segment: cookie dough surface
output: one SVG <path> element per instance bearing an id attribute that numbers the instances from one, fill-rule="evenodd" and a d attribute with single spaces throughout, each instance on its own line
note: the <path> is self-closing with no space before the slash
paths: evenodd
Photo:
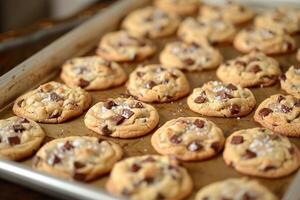
<path id="1" fill-rule="evenodd" d="M 90 181 L 104 174 L 108 173 L 116 162 L 121 159 L 123 152 L 120 146 L 112 142 L 101 140 L 95 137 L 81 136 L 69 136 L 71 137 L 62 138 L 53 140 L 44 145 L 37 153 L 33 161 L 33 168 L 40 171 L 63 178 L 80 181 Z"/>
<path id="2" fill-rule="evenodd" d="M 238 85 L 229 84 L 225 84 L 217 81 L 212 81 L 205 83 L 201 88 L 195 88 L 192 93 L 187 99 L 187 103 L 190 109 L 205 116 L 226 117 L 233 117 L 244 116 L 250 113 L 254 108 L 256 104 L 255 98 L 251 91 Z"/>
<path id="3" fill-rule="evenodd" d="M 287 137 L 277 134 L 265 128 L 254 128 L 250 129 L 246 129 L 237 131 L 233 133 L 227 138 L 223 155 L 226 164 L 232 167 L 237 171 L 243 174 L 267 178 L 277 178 L 286 176 L 292 173 L 299 168 L 300 160 L 300 156 L 298 148 L 290 142 Z"/>
<path id="4" fill-rule="evenodd" d="M 19 116 L 28 118 L 38 122 L 49 123 L 60 123 L 72 118 L 76 117 L 80 115 L 88 108 L 92 101 L 91 95 L 82 89 L 78 87 L 69 87 L 61 83 L 51 81 L 40 86 L 36 89 L 32 90 L 21 96 L 15 101 L 13 108 L 14 113 Z"/>
<path id="5" fill-rule="evenodd" d="M 181 118 L 173 119 L 167 122 L 161 127 L 153 134 L 151 139 L 151 143 L 155 150 L 161 154 L 174 156 L 179 159 L 188 161 L 195 160 L 202 160 L 210 158 L 218 153 L 223 147 L 225 140 L 222 130 L 218 127 L 212 122 L 204 118 L 196 117 L 179 117 Z"/>
<path id="6" fill-rule="evenodd" d="M 45 134 L 41 127 L 35 122 L 31 120 L 24 118 L 15 116 L 9 118 L 0 120 L 0 157 L 11 160 L 20 160 L 28 157 L 32 155 L 40 146 L 43 141 Z"/>

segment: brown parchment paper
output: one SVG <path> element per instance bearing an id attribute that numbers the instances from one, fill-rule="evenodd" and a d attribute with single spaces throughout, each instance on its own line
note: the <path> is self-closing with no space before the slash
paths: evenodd
<path id="1" fill-rule="evenodd" d="M 89 135 L 113 141 L 121 145 L 125 153 L 125 157 L 135 156 L 149 154 L 157 154 L 151 145 L 150 140 L 152 133 L 157 129 L 145 136 L 133 139 L 117 139 L 108 137 L 100 136 L 86 128 L 83 121 L 84 113 L 80 117 L 61 124 L 40 124 L 47 134 L 46 142 L 54 138 L 64 137 L 74 135 Z M 240 177 L 244 175 L 238 173 L 233 169 L 225 165 L 221 152 L 218 155 L 209 160 L 194 162 L 184 162 L 183 164 L 188 170 L 194 182 L 193 194 L 187 199 L 193 199 L 197 191 L 204 186 L 210 183 L 232 177 Z M 186 103 L 186 97 L 174 102 L 162 104 L 153 104 L 159 112 L 160 118 L 159 127 L 169 120 L 183 116 L 201 116 L 189 109 Z M 240 118 L 224 118 L 206 117 L 218 125 L 223 130 L 226 137 L 237 130 L 259 126 L 253 119 L 254 111 L 247 116 Z M 293 175 L 278 179 L 266 179 L 251 177 L 250 178 L 258 180 L 281 198 L 291 182 L 296 173 L 291 174 Z M 185 72 L 192 89 L 201 85 L 210 80 L 218 80 L 214 70 L 199 72 Z M 158 57 L 160 52 L 166 43 L 177 40 L 175 36 L 155 40 L 158 50 L 155 56 L 143 62 L 137 63 L 124 63 L 122 64 L 128 75 L 138 64 L 154 63 L 158 63 Z M 100 101 L 104 101 L 108 98 L 115 98 L 125 93 L 125 87 L 123 86 L 102 91 L 89 92 L 93 95 L 93 105 Z M 261 88 L 250 88 L 256 98 L 258 105 L 266 98 L 274 94 L 279 93 L 286 94 L 280 88 L 279 82 L 271 87 Z M 291 64 L 297 64 L 295 53 L 284 55 L 274 56 L 280 63 L 284 73 Z M 236 51 L 230 44 L 224 44 L 215 46 L 222 52 L 225 61 L 242 54 Z M 93 182 L 87 184 L 103 188 L 108 178 L 108 174 Z M 6 118 L 12 116 L 12 103 L 0 112 L 0 118 Z M 300 148 L 300 138 L 290 138 L 290 140 Z M 21 162 L 25 165 L 31 165 L 31 158 Z M 297 40 L 299 46 L 300 36 L 293 35 Z M 62 82 L 59 78 L 53 79 Z M 90 55 L 94 54 L 93 50 Z"/>

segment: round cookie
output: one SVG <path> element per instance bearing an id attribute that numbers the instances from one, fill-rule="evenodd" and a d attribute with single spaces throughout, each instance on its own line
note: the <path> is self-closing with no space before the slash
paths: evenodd
<path id="1" fill-rule="evenodd" d="M 115 164 L 108 181 L 106 187 L 109 192 L 114 195 L 134 200 L 155 200 L 160 199 L 171 200 L 180 200 L 185 198 L 192 192 L 193 184 L 191 178 L 186 169 L 180 166 L 178 162 L 170 157 L 153 155 L 147 155 L 143 156 L 139 156 L 128 158 Z"/>
<path id="2" fill-rule="evenodd" d="M 43 141 L 45 134 L 41 127 L 35 122 L 31 120 L 15 116 L 9 118 L 0 120 L 0 158 L 5 158 L 11 160 L 20 160 L 28 157 L 32 155 L 40 146 Z"/>
<path id="3" fill-rule="evenodd" d="M 244 174 L 249 175 L 267 178 L 277 178 L 289 175 L 290 174 L 299 168 L 300 160 L 300 154 L 298 148 L 290 142 L 287 137 L 277 134 L 265 128 L 253 128 L 251 129 L 246 129 L 237 131 L 233 133 L 227 138 L 223 155 L 226 164 L 232 167 L 237 171 Z"/>
<path id="4" fill-rule="evenodd" d="M 184 16 L 191 15 L 197 12 L 200 5 L 200 1 L 198 0 L 155 0 L 154 3 L 154 5 L 162 10 L 163 10 L 170 13 L 175 13 L 179 15 Z"/>
<path id="5" fill-rule="evenodd" d="M 276 94 L 264 100 L 258 107 L 254 115 L 254 119 L 263 126 L 271 130 L 283 135 L 295 137 L 300 137 L 300 100 L 290 95 L 286 95 Z"/>
<path id="6" fill-rule="evenodd" d="M 160 55 L 160 62 L 166 67 L 171 67 L 189 71 L 200 71 L 209 69 L 213 69 L 220 65 L 223 59 L 221 53 L 216 49 L 210 46 L 199 45 L 195 43 L 173 42 L 166 45 L 164 49 Z"/>
<path id="7" fill-rule="evenodd" d="M 88 108 L 92 101 L 91 95 L 82 89 L 78 87 L 71 88 L 61 83 L 51 81 L 40 86 L 36 89 L 30 91 L 16 99 L 16 100 L 13 106 L 13 112 L 19 116 L 28 118 L 38 122 L 49 123 L 60 123 L 72 118 L 76 117 L 80 115 Z"/>
<path id="8" fill-rule="evenodd" d="M 258 50 L 268 55 L 288 53 L 294 51 L 296 46 L 295 40 L 282 29 L 271 29 L 268 27 L 257 27 L 255 28 L 251 28 L 245 29 L 239 32 L 236 36 L 234 40 L 234 47 L 241 52 L 248 53 L 254 50 Z"/>
<path id="9" fill-rule="evenodd" d="M 256 104 L 255 98 L 251 91 L 238 85 L 229 84 L 225 84 L 217 81 L 209 81 L 199 88 L 195 88 L 192 93 L 187 99 L 187 103 L 190 109 L 205 116 L 226 117 L 235 117 L 244 116 L 250 113 L 254 108 Z"/>
<path id="10" fill-rule="evenodd" d="M 129 79 L 127 83 L 127 89 L 129 94 L 144 102 L 155 102 L 159 103 L 168 102 L 174 101 L 181 98 L 185 96 L 189 93 L 189 84 L 184 74 L 179 70 L 175 68 L 167 68 L 163 66 L 156 64 L 150 64 L 152 65 L 141 66 L 137 67 L 136 70 L 131 73 Z"/>
<path id="11" fill-rule="evenodd" d="M 180 20 L 178 16 L 172 13 L 168 13 L 157 8 L 149 6 L 148 7 L 142 8 L 134 11 L 127 16 L 122 23 L 122 27 L 130 33 L 130 35 L 137 37 L 159 38 L 171 35 L 175 32 L 180 22 Z"/>
<path id="12" fill-rule="evenodd" d="M 221 6 L 203 5 L 200 11 L 200 16 L 204 18 L 211 18 L 209 19 L 221 18 L 233 24 L 241 24 L 250 21 L 254 16 L 254 15 L 253 11 L 248 8 L 236 3 L 229 2 L 226 4 Z"/>
<path id="13" fill-rule="evenodd" d="M 259 52 L 251 52 L 251 53 L 225 62 L 218 68 L 216 73 L 218 78 L 222 81 L 226 83 L 240 84 L 243 87 L 250 87 L 261 86 L 259 87 L 269 86 L 275 83 L 278 79 L 278 77 L 281 73 L 280 67 L 278 62 L 274 59 L 263 54 Z"/>
<path id="14" fill-rule="evenodd" d="M 136 137 L 144 135 L 148 133 L 156 127 L 159 121 L 159 117 L 158 113 L 154 107 L 148 104 L 135 100 L 132 98 L 127 99 L 125 98 L 117 98 L 115 99 L 110 99 L 105 102 L 100 102 L 95 105 L 89 109 L 84 119 L 86 127 L 102 135 L 113 137 L 125 138 L 129 138 Z"/>
<path id="15" fill-rule="evenodd" d="M 299 64 L 290 67 L 287 72 L 280 77 L 281 88 L 287 92 L 288 93 L 293 95 L 298 98 L 300 98 L 300 66 Z"/>
<path id="16" fill-rule="evenodd" d="M 212 122 L 204 118 L 196 117 L 179 117 L 181 118 L 173 119 L 167 122 L 161 127 L 153 134 L 151 139 L 151 143 L 155 150 L 161 154 L 174 156 L 179 159 L 187 161 L 198 160 L 202 160 L 210 158 L 217 154 L 223 147 L 225 140 L 222 130 L 218 127 Z"/>
<path id="17" fill-rule="evenodd" d="M 96 52 L 97 54 L 106 59 L 112 61 L 122 62 L 127 61 L 140 61 L 145 59 L 151 56 L 155 53 L 156 49 L 155 45 L 150 41 L 146 39 L 137 38 L 129 35 L 126 31 L 119 31 L 108 33 L 102 37 L 101 41 Z"/>
<path id="18" fill-rule="evenodd" d="M 109 172 L 117 161 L 121 159 L 123 152 L 120 146 L 110 141 L 102 141 L 96 137 L 80 136 L 69 136 L 71 137 L 62 138 L 53 140 L 44 145 L 37 153 L 33 161 L 32 166 L 35 169 L 56 176 L 63 178 L 81 181 L 90 181 Z"/>
<path id="19" fill-rule="evenodd" d="M 276 196 L 273 194 L 265 187 L 258 182 L 254 180 L 250 180 L 246 178 L 231 178 L 225 180 L 216 182 L 208 185 L 199 190 L 196 196 L 195 200 L 255 200 L 278 200 Z"/>
<path id="20" fill-rule="evenodd" d="M 121 84 L 125 82 L 127 78 L 125 71 L 116 63 L 107 61 L 98 56 L 90 56 L 88 57 L 74 58 L 66 62 L 62 67 L 61 79 L 70 87 L 78 86 L 87 90 L 102 90 L 121 85 Z"/>
<path id="21" fill-rule="evenodd" d="M 270 27 L 273 29 L 283 29 L 287 31 L 289 33 L 295 33 L 300 31 L 300 11 L 296 9 L 283 7 L 278 7 L 277 9 L 270 11 L 262 13 L 262 14 L 255 18 L 255 22 L 254 23 L 256 27 Z"/>
<path id="22" fill-rule="evenodd" d="M 230 23 L 220 18 L 211 19 L 207 18 L 198 18 L 197 20 L 193 18 L 189 17 L 184 20 L 179 27 L 178 32 L 178 37 L 182 40 L 188 43 L 193 43 L 191 42 L 197 43 L 201 45 L 202 44 L 211 43 L 211 44 L 227 42 L 232 42 L 236 33 L 236 30 L 234 26 Z"/>

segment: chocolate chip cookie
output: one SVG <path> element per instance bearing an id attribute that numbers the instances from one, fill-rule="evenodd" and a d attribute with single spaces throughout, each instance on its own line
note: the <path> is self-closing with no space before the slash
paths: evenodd
<path id="1" fill-rule="evenodd" d="M 184 16 L 195 14 L 198 10 L 198 8 L 200 5 L 200 1 L 198 0 L 155 0 L 154 3 L 154 5 L 162 10 L 163 10 L 170 13 L 175 13 L 179 15 Z"/>
<path id="2" fill-rule="evenodd" d="M 45 136 L 45 134 L 41 127 L 35 122 L 31 120 L 24 118 L 15 116 L 9 118 L 0 120 L 0 157 L 5 158 L 11 160 L 20 160 L 32 155 L 40 146 Z"/>
<path id="3" fill-rule="evenodd" d="M 110 99 L 105 102 L 100 102 L 95 105 L 89 109 L 84 119 L 85 125 L 90 129 L 102 135 L 113 137 L 128 138 L 136 137 L 144 135 L 148 133 L 156 127 L 159 121 L 159 117 L 158 113 L 154 107 L 148 104 L 135 100 L 132 98 L 117 98 L 115 99 Z"/>
<path id="4" fill-rule="evenodd" d="M 127 80 L 127 76 L 124 70 L 117 63 L 104 60 L 104 59 L 98 56 L 90 56 L 88 57 L 74 58 L 66 62 L 62 67 L 61 79 L 70 87 L 78 86 L 87 90 L 102 90 L 121 85 Z"/>
<path id="5" fill-rule="evenodd" d="M 168 68 L 161 65 L 155 64 L 151 64 L 144 66 L 140 66 L 134 71 L 130 75 L 129 79 L 127 83 L 127 89 L 129 94 L 144 102 L 155 102 L 159 103 L 168 102 L 174 101 L 181 98 L 185 96 L 189 93 L 189 84 L 184 74 L 179 70 L 175 68 Z"/>
<path id="6" fill-rule="evenodd" d="M 61 123 L 69 119 L 76 117 L 80 115 L 88 108 L 92 101 L 91 95 L 79 87 L 74 87 L 72 88 L 60 83 L 52 81 L 42 85 L 35 89 L 19 97 L 15 102 L 13 106 L 13 112 L 19 116 L 28 118 L 38 122 L 49 123 Z"/>
<path id="7" fill-rule="evenodd" d="M 258 86 L 262 87 L 269 86 L 275 83 L 278 79 L 278 77 L 281 73 L 280 67 L 278 62 L 274 59 L 263 54 L 259 52 L 251 52 L 251 53 L 225 62 L 218 68 L 216 73 L 219 79 L 224 82 L 227 83 L 239 84 L 243 87 L 253 87 Z"/>
<path id="8" fill-rule="evenodd" d="M 300 98 L 300 65 L 298 64 L 290 67 L 286 73 L 281 76 L 280 77 L 281 88 L 286 91 L 286 92 L 295 96 L 295 97 Z"/>
<path id="9" fill-rule="evenodd" d="M 204 118 L 196 117 L 182 117 L 175 119 L 173 119 L 167 122 L 161 127 L 152 135 L 151 142 L 152 145 L 156 151 L 164 155 L 170 155 L 174 156 L 179 159 L 188 161 L 195 160 L 202 160 L 207 159 L 217 154 L 223 147 L 225 140 L 222 130 L 218 127 L 212 122 Z"/>
<path id="10" fill-rule="evenodd" d="M 112 61 L 122 62 L 127 61 L 140 61 L 145 59 L 151 56 L 155 53 L 156 49 L 155 45 L 150 41 L 146 39 L 137 38 L 130 35 L 124 30 L 108 33 L 102 37 L 101 41 L 96 52 L 97 54 L 106 59 Z"/>
<path id="11" fill-rule="evenodd" d="M 112 142 L 101 140 L 95 137 L 81 136 L 69 136 L 71 137 L 62 138 L 53 140 L 44 145 L 37 153 L 33 160 L 32 167 L 37 170 L 62 178 L 71 179 L 79 181 L 90 181 L 109 172 L 117 161 L 121 159 L 123 152 L 120 146 Z"/>
<path id="12" fill-rule="evenodd" d="M 149 7 L 142 8 L 132 12 L 125 18 L 121 26 L 130 33 L 130 35 L 138 37 L 156 38 L 160 38 L 166 36 L 172 35 L 176 30 L 180 22 L 179 17 L 173 13 L 169 13 L 154 7 L 149 6 Z"/>
<path id="13" fill-rule="evenodd" d="M 237 131 L 233 133 L 227 138 L 223 155 L 226 164 L 232 167 L 239 172 L 244 174 L 249 175 L 267 178 L 277 178 L 289 175 L 290 174 L 299 168 L 300 160 L 300 156 L 298 148 L 290 142 L 287 137 L 277 134 L 265 128 L 253 128 L 251 129 L 246 129 Z"/>
<path id="14" fill-rule="evenodd" d="M 164 49 L 160 55 L 160 61 L 164 66 L 176 68 L 189 71 L 200 71 L 209 69 L 213 69 L 220 65 L 223 59 L 221 53 L 216 49 L 208 45 L 200 45 L 195 43 L 173 42 L 166 45 Z"/>
<path id="15" fill-rule="evenodd" d="M 264 100 L 258 107 L 254 115 L 254 119 L 263 126 L 276 132 L 283 135 L 295 137 L 300 137 L 300 99 L 294 97 L 290 95 L 286 95 L 276 94 Z"/>
<path id="16" fill-rule="evenodd" d="M 146 155 L 144 156 L 140 156 L 128 158 L 115 164 L 113 168 L 106 186 L 107 190 L 112 194 L 117 196 L 135 200 L 151 200 L 164 199 L 181 200 L 188 196 L 192 191 L 193 184 L 190 176 L 185 168 L 181 167 L 177 161 L 168 157 L 153 155 Z"/>
<path id="17" fill-rule="evenodd" d="M 249 89 L 243 88 L 239 85 L 230 84 L 226 84 L 216 81 L 212 81 L 205 83 L 202 87 L 194 89 L 192 94 L 187 98 L 187 103 L 190 109 L 205 116 L 226 117 L 235 117 L 244 116 L 250 113 L 254 108 L 256 104 L 255 97 Z"/>

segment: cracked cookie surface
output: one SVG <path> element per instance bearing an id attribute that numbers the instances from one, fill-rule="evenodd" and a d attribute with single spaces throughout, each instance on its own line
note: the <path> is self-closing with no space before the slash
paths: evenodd
<path id="1" fill-rule="evenodd" d="M 113 137 L 128 138 L 136 137 L 144 135 L 148 133 L 156 127 L 159 121 L 159 117 L 158 113 L 154 107 L 148 104 L 135 100 L 132 98 L 127 99 L 125 98 L 117 98 L 115 99 L 110 99 L 105 102 L 100 102 L 95 105 L 89 109 L 84 119 L 85 125 L 90 129 L 102 135 Z"/>
<path id="2" fill-rule="evenodd" d="M 168 157 L 153 155 L 147 155 L 143 156 L 140 156 L 128 158 L 115 164 L 108 181 L 106 187 L 109 192 L 117 196 L 135 200 L 141 199 L 146 200 L 155 200 L 159 199 L 174 200 L 181 200 L 188 196 L 192 191 L 193 184 L 190 176 L 185 168 L 181 167 L 177 161 Z"/>
<path id="3" fill-rule="evenodd" d="M 212 122 L 204 118 L 196 117 L 181 117 L 176 119 L 173 119 L 167 122 L 161 127 L 153 134 L 151 139 L 151 143 L 155 150 L 161 154 L 166 155 L 170 155 L 174 156 L 179 159 L 188 161 L 193 160 L 202 160 L 207 159 L 217 154 L 223 147 L 225 140 L 222 130 L 218 127 Z"/>
<path id="4" fill-rule="evenodd" d="M 265 128 L 253 128 L 251 129 L 246 129 L 237 131 L 233 133 L 227 138 L 223 155 L 224 160 L 226 164 L 232 167 L 237 171 L 243 174 L 267 178 L 277 178 L 289 175 L 299 168 L 300 160 L 300 154 L 298 149 L 295 145 L 291 143 L 287 137 L 275 133 Z"/>
<path id="5" fill-rule="evenodd" d="M 127 78 L 127 76 L 124 70 L 117 63 L 113 62 L 107 61 L 97 56 L 91 56 L 89 57 L 73 58 L 65 63 L 62 67 L 61 79 L 69 86 L 72 87 L 77 86 L 85 89 L 86 90 L 102 90 L 121 85 L 121 84 L 125 82 Z"/>
<path id="6" fill-rule="evenodd" d="M 18 98 L 15 102 L 13 108 L 14 113 L 19 116 L 28 118 L 38 122 L 49 123 L 60 123 L 72 118 L 76 117 L 80 115 L 88 108 L 92 101 L 91 95 L 82 89 L 78 87 L 71 88 L 61 83 L 52 81 L 39 86 L 38 88 L 28 92 Z"/>
<path id="7" fill-rule="evenodd" d="M 244 116 L 250 113 L 254 108 L 256 104 L 255 98 L 251 91 L 238 85 L 229 84 L 225 84 L 218 81 L 212 81 L 205 83 L 201 88 L 195 88 L 192 93 L 187 99 L 187 103 L 190 109 L 205 116 L 226 117 L 235 117 Z"/>
<path id="8" fill-rule="evenodd" d="M 28 157 L 32 155 L 40 146 L 43 141 L 45 134 L 41 127 L 35 122 L 31 120 L 24 118 L 15 116 L 9 118 L 0 120 L 0 157 L 2 157 L 11 160 L 20 160 Z"/>
<path id="9" fill-rule="evenodd" d="M 109 172 L 116 162 L 121 159 L 123 152 L 120 146 L 110 141 L 100 140 L 96 137 L 80 136 L 70 136 L 70 137 L 55 139 L 44 145 L 37 153 L 32 164 L 33 168 L 43 172 L 49 173 L 49 174 L 68 179 L 80 181 L 90 181 Z"/>

